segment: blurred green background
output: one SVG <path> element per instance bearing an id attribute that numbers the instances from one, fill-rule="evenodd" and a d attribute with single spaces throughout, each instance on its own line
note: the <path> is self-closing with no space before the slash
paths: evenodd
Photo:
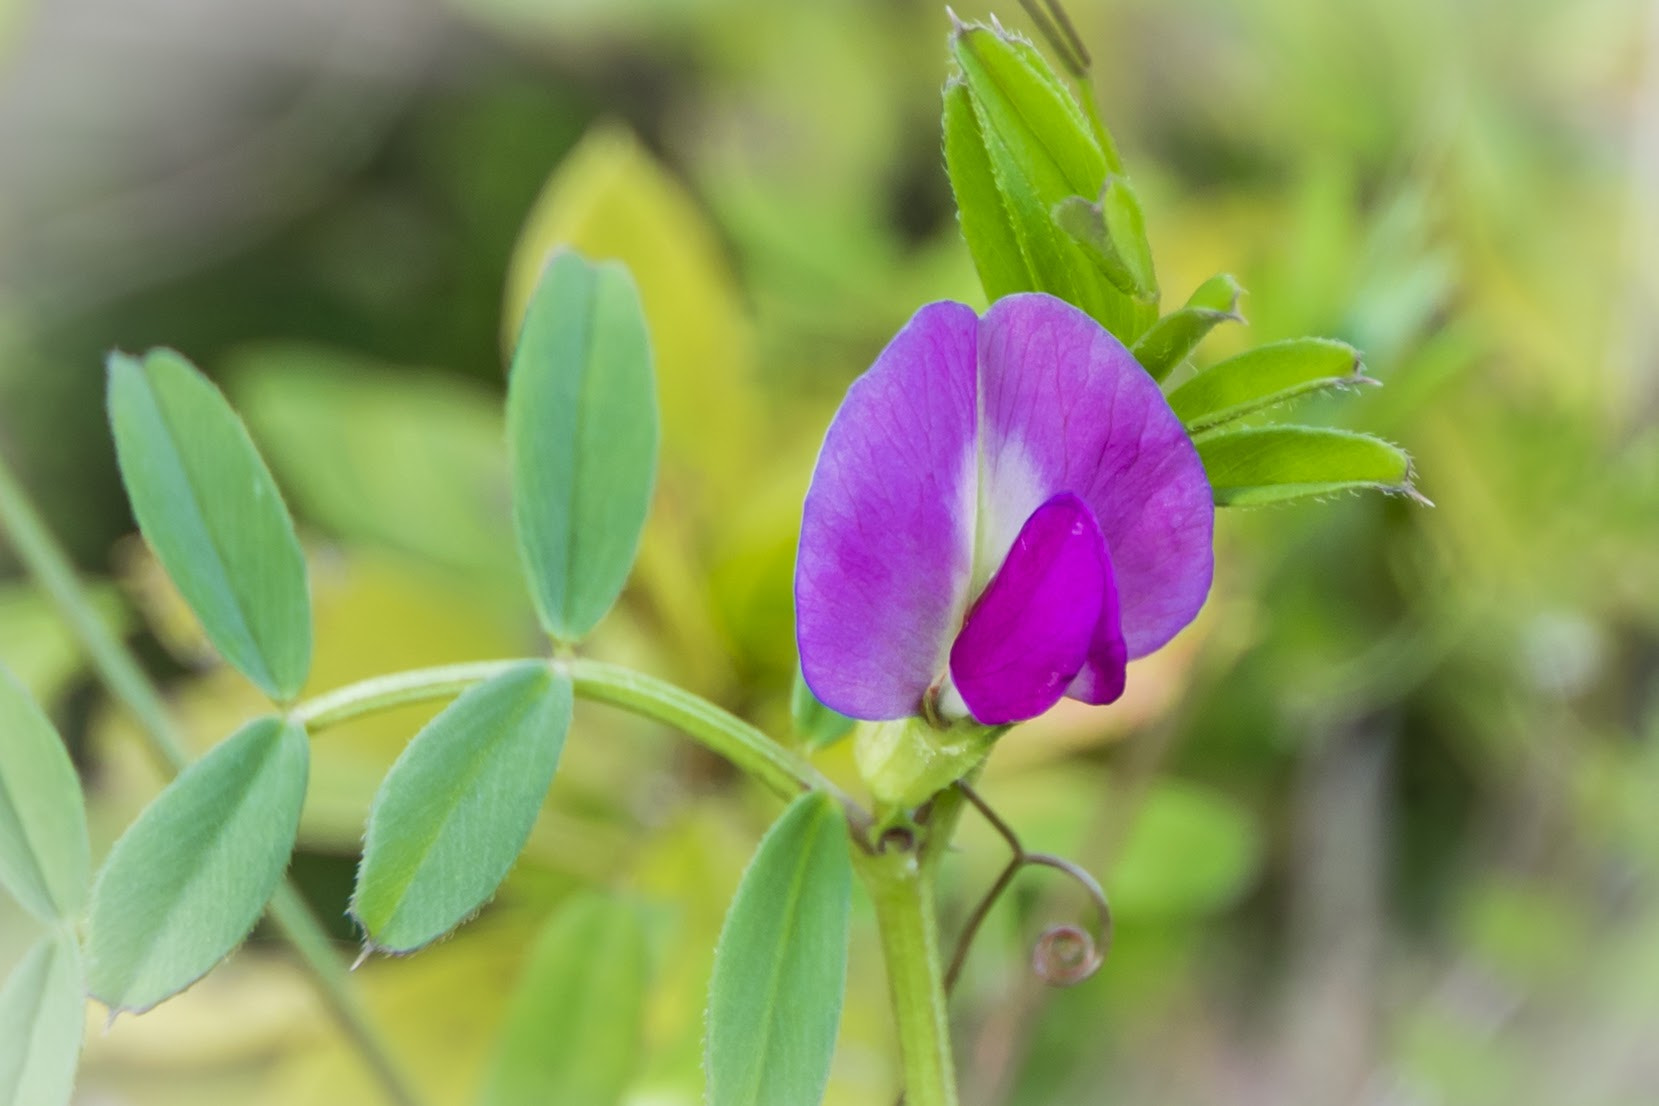
<path id="1" fill-rule="evenodd" d="M 1355 342 L 1386 387 L 1304 413 L 1380 432 L 1412 450 L 1432 509 L 1371 497 L 1221 517 L 1216 590 L 1202 620 L 1162 655 L 1132 667 L 1129 697 L 1107 710 L 1064 710 L 1011 734 L 982 789 L 1034 846 L 1072 855 L 1103 876 L 1120 923 L 1106 968 L 1078 989 L 1050 992 L 1025 970 L 1031 938 L 1049 923 L 1087 917 L 1062 884 L 1028 873 L 986 931 L 954 1006 L 968 1104 L 1651 1106 L 1659 1094 L 1659 6 L 1619 0 L 1075 0 L 1104 106 L 1144 200 L 1166 302 L 1226 269 L 1247 287 L 1248 331 L 1220 332 L 1204 355 L 1312 332 Z M 101 408 L 103 353 L 171 344 L 220 380 L 244 414 L 297 512 L 312 560 L 319 640 L 312 692 L 392 669 L 538 649 L 512 551 L 501 432 L 503 306 L 522 294 L 527 256 L 555 238 L 627 260 L 639 278 L 659 353 L 666 463 L 639 571 L 595 651 L 675 678 L 784 736 L 793 653 L 789 588 L 799 504 L 821 433 L 844 387 L 922 301 L 979 296 L 953 217 L 937 132 L 948 17 L 934 0 L 81 0 L 0 0 L 0 443 L 204 747 L 259 710 L 257 693 L 208 662 L 192 625 L 132 536 Z M 650 911 L 657 941 L 645 1057 L 629 1106 L 698 1103 L 704 983 L 725 902 L 775 804 L 675 735 L 597 708 L 582 708 L 532 844 L 495 903 L 446 944 L 357 972 L 371 1005 L 439 1103 L 465 1103 L 482 1081 L 511 984 L 548 912 L 584 886 L 634 897 Z M 279 946 L 261 936 L 205 981 L 153 1013 L 90 1032 L 80 1098 L 88 1103 L 357 1103 L 374 1092 Z M 128 728 L 0 544 L 0 657 L 51 707 L 83 769 L 100 853 L 161 783 Z M 344 944 L 353 939 L 343 912 L 372 789 L 424 713 L 405 709 L 320 738 L 295 873 Z M 897 1069 L 871 919 L 860 904 L 847 1009 L 829 1102 L 890 1103 Z M 998 840 L 971 824 L 948 871 L 947 926 L 957 923 L 1005 859 Z M 22 955 L 30 923 L 0 902 L 0 968 Z"/>

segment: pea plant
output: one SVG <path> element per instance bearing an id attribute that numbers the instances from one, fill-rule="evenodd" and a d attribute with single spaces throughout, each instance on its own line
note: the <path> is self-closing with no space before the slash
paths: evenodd
<path id="1" fill-rule="evenodd" d="M 665 724 L 731 762 L 783 804 L 736 890 L 716 951 L 705 1026 L 706 1101 L 713 1106 L 809 1106 L 823 1097 L 840 1020 L 855 883 L 875 907 L 909 1106 L 953 1106 L 958 1100 L 946 1001 L 981 921 L 1023 866 L 1057 868 L 1089 892 L 1099 917 L 1045 934 L 1033 964 L 1050 983 L 1078 983 L 1095 970 L 1110 938 L 1110 910 L 1096 880 L 1063 858 L 1030 852 L 973 787 L 988 755 L 1064 697 L 1104 706 L 1124 693 L 1127 662 L 1158 650 L 1196 617 L 1212 587 L 1215 508 L 1276 503 L 1365 489 L 1416 496 L 1408 456 L 1375 436 L 1268 420 L 1288 400 L 1368 383 L 1354 348 L 1319 337 L 1277 342 L 1196 370 L 1188 358 L 1213 327 L 1239 319 L 1239 284 L 1220 274 L 1164 314 L 1138 196 L 1095 106 L 1087 55 L 1058 6 L 1027 8 L 1060 65 L 1000 26 L 954 24 L 948 40 L 955 71 L 944 88 L 943 149 L 962 231 L 990 308 L 941 301 L 920 307 L 847 393 L 828 429 L 803 503 L 794 590 L 800 677 L 793 696 L 796 739 L 781 742 L 713 703 L 651 675 L 586 657 L 583 647 L 624 590 L 653 498 L 660 436 L 650 336 L 630 272 L 559 248 L 548 257 L 512 351 L 505 412 L 514 526 L 530 606 L 550 642 L 547 654 L 392 673 L 303 700 L 314 645 L 306 558 L 276 483 L 227 399 L 180 354 L 166 349 L 108 359 L 108 411 L 122 477 L 141 533 L 223 659 L 269 697 L 271 708 L 189 763 L 151 684 L 88 608 L 57 547 L 10 476 L 0 469 L 0 518 L 21 558 L 69 618 L 99 673 L 177 773 L 93 871 L 78 779 L 48 718 L 11 677 L 0 678 L 0 881 L 48 930 L 0 991 L 0 1101 L 39 1106 L 68 1101 L 88 995 L 114 1014 L 149 1011 L 214 969 L 269 913 L 395 1102 L 425 1099 L 394 1064 L 302 899 L 284 879 L 307 791 L 310 740 L 341 722 L 408 703 L 448 702 L 396 758 L 370 809 L 350 909 L 365 955 L 418 953 L 486 906 L 523 849 L 556 773 L 577 699 L 603 703 Z M 637 1007 L 588 1022 L 559 1003 L 560 970 L 533 957 L 481 1101 L 616 1104 L 629 1084 L 628 1052 L 602 1044 L 639 1033 Z M 948 943 L 935 910 L 940 864 L 963 817 L 985 817 L 1010 843 L 1010 865 Z M 599 894 L 571 899 L 549 924 L 617 973 L 642 973 L 648 935 L 637 911 Z M 850 739 L 860 781 L 841 787 L 814 765 L 814 750 Z"/>

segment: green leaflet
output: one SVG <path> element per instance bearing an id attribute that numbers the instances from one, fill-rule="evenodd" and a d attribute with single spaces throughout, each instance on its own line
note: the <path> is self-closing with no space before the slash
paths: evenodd
<path id="1" fill-rule="evenodd" d="M 83 1035 L 85 1003 L 85 983 L 79 950 L 67 933 L 45 937 L 34 945 L 0 988 L 0 1106 L 64 1106 L 71 1098 Z"/>
<path id="2" fill-rule="evenodd" d="M 1150 258 L 1136 198 L 1125 182 L 1107 197 L 1109 158 L 1071 93 L 1034 47 L 1000 30 L 982 26 L 959 26 L 951 36 L 952 51 L 961 73 L 945 90 L 946 158 L 964 234 L 990 299 L 1015 291 L 1046 291 L 1085 310 L 1124 341 L 1133 341 L 1156 317 L 1156 304 L 1120 290 L 1122 284 L 1143 289 L 1150 283 Z M 1110 206 L 1101 221 L 1115 241 L 1114 250 L 1142 280 L 1112 279 L 1100 264 L 1100 258 L 1055 224 L 1056 207 L 1074 198 Z"/>
<path id="3" fill-rule="evenodd" d="M 717 946 L 708 1011 L 706 1053 L 708 1106 L 813 1106 L 821 1101 L 835 1044 L 845 986 L 851 875 L 846 824 L 839 807 L 829 795 L 813 792 L 796 799 L 765 836 L 734 897 Z"/>
<path id="4" fill-rule="evenodd" d="M 957 203 L 959 224 L 988 300 L 993 301 L 1005 295 L 1033 289 L 1038 285 L 1024 256 L 1002 196 L 998 187 L 966 83 L 958 79 L 950 82 L 945 88 L 943 127 L 947 171 Z"/>
<path id="5" fill-rule="evenodd" d="M 821 748 L 833 744 L 849 734 L 857 721 L 823 704 L 810 689 L 797 665 L 791 696 L 791 713 L 794 730 L 810 747 Z"/>
<path id="6" fill-rule="evenodd" d="M 78 778 L 60 736 L 44 713 L 7 670 L 0 666 L 0 883 L 29 911 L 48 924 L 74 918 L 85 904 L 90 876 L 90 853 L 83 797 Z"/>
<path id="7" fill-rule="evenodd" d="M 1381 439 L 1348 431 L 1297 426 L 1274 426 L 1214 433 L 1196 441 L 1218 506 L 1255 506 L 1321 496 L 1349 490 L 1378 490 L 1423 499 L 1413 486 L 1411 461 L 1405 452 Z"/>
<path id="8" fill-rule="evenodd" d="M 1209 279 L 1195 291 L 1184 306 L 1158 320 L 1133 344 L 1132 352 L 1138 361 L 1155 380 L 1162 381 L 1189 355 L 1209 332 L 1223 321 L 1244 322 L 1236 307 L 1243 289 L 1231 275 L 1221 274 Z"/>
<path id="9" fill-rule="evenodd" d="M 1091 133 L 1086 117 L 1041 54 L 1027 44 L 998 29 L 977 25 L 959 27 L 952 33 L 951 50 L 987 130 L 1009 144 L 1037 174 L 1032 178 L 1066 190 L 1066 194 L 1091 196 L 1098 194 L 1107 174 L 1106 157 Z"/>
<path id="10" fill-rule="evenodd" d="M 616 602 L 634 561 L 653 488 L 658 453 L 658 417 L 649 340 L 637 292 L 626 270 L 617 263 L 591 264 L 570 251 L 557 251 L 550 260 L 530 302 L 513 358 L 507 408 L 515 528 L 535 607 L 546 630 L 557 639 L 570 643 L 584 637 Z"/>
<path id="11" fill-rule="evenodd" d="M 383 782 L 370 813 L 364 855 L 352 903 L 352 914 L 364 928 L 371 946 L 398 952 L 415 950 L 456 927 L 489 899 L 511 868 L 530 833 L 556 769 L 570 721 L 573 700 L 569 681 L 542 663 L 527 662 L 470 689 L 434 719 L 405 748 Z"/>
<path id="12" fill-rule="evenodd" d="M 123 479 L 141 531 L 221 655 L 276 701 L 285 703 L 297 696 L 309 673 L 312 645 L 308 582 L 303 554 L 277 487 L 241 422 L 217 388 L 176 352 L 157 348 L 140 359 L 117 353 L 109 358 L 108 408 Z"/>
<path id="13" fill-rule="evenodd" d="M 1114 176 L 1109 178 L 1098 203 L 1091 203 L 1080 196 L 1067 197 L 1054 207 L 1054 223 L 1081 248 L 1084 254 L 1121 293 L 1138 303 L 1156 306 L 1158 295 L 1150 252 L 1144 229 L 1144 217 L 1127 178 Z"/>
<path id="14" fill-rule="evenodd" d="M 586 892 L 562 905 L 536 942 L 518 988 L 509 1006 L 499 1052 L 482 1099 L 483 1106 L 530 1106 L 549 1102 L 577 1106 L 616 1106 L 639 1066 L 649 969 L 646 933 L 641 913 L 634 905 Z"/>
<path id="15" fill-rule="evenodd" d="M 116 843 L 94 884 L 88 927 L 89 986 L 92 995 L 115 1010 L 145 1011 L 193 983 L 233 950 L 251 930 L 281 878 L 292 851 L 307 784 L 310 745 L 303 727 L 274 716 L 249 723 L 179 775 L 141 814 Z"/>
<path id="16" fill-rule="evenodd" d="M 1193 435 L 1199 434 L 1239 418 L 1305 394 L 1376 381 L 1363 375 L 1363 365 L 1358 351 L 1348 344 L 1330 339 L 1300 338 L 1269 344 L 1220 362 L 1194 377 L 1168 395 L 1169 405 Z"/>

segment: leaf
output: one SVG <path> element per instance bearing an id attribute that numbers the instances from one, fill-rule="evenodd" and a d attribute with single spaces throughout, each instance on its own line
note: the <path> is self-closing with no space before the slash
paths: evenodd
<path id="1" fill-rule="evenodd" d="M 997 183 L 966 83 L 955 78 L 945 87 L 943 121 L 944 147 L 948 174 L 958 208 L 958 222 L 988 301 L 1010 294 L 1035 288 L 1037 284 L 1024 257 Z"/>
<path id="2" fill-rule="evenodd" d="M 546 631 L 563 642 L 580 640 L 601 620 L 619 596 L 637 553 L 657 469 L 658 422 L 649 343 L 637 293 L 627 271 L 614 262 L 594 265 L 566 250 L 551 259 L 530 305 L 513 362 L 507 406 L 515 527 L 535 606 Z"/>
<path id="3" fill-rule="evenodd" d="M 795 800 L 765 836 L 734 897 L 717 947 L 709 1001 L 706 1048 L 707 1102 L 712 1106 L 809 1106 L 822 1100 L 834 1049 L 845 986 L 851 876 L 846 825 L 838 805 L 829 796 L 815 791 Z"/>
<path id="4" fill-rule="evenodd" d="M 1118 290 L 1138 302 L 1155 304 L 1158 296 L 1141 210 L 1131 187 L 1124 177 L 1109 177 L 1100 202 L 1091 203 L 1081 196 L 1069 196 L 1054 207 L 1053 212 L 1054 223 L 1081 248 L 1083 253 Z"/>
<path id="5" fill-rule="evenodd" d="M 1147 372 L 1156 380 L 1161 381 L 1191 353 L 1210 330 L 1224 321 L 1244 322 L 1236 307 L 1243 290 L 1231 275 L 1221 273 L 1202 284 L 1192 295 L 1184 306 L 1158 320 L 1133 344 L 1132 353 Z"/>
<path id="6" fill-rule="evenodd" d="M 76 917 L 86 900 L 91 864 L 84 801 L 78 778 L 61 738 L 46 715 L 6 669 L 0 666 L 0 883 L 26 908 L 47 924 Z"/>
<path id="7" fill-rule="evenodd" d="M 40 939 L 0 988 L 0 1106 L 64 1106 L 71 1099 L 84 1031 L 85 985 L 79 950 L 67 933 Z"/>
<path id="8" fill-rule="evenodd" d="M 1155 786 L 1132 824 L 1121 853 L 1104 883 L 1115 915 L 1126 921 L 1181 919 L 1208 914 L 1229 906 L 1247 888 L 1260 867 L 1263 851 L 1261 828 L 1248 812 L 1214 790 L 1182 783 L 1167 782 Z"/>
<path id="9" fill-rule="evenodd" d="M 1190 433 L 1197 434 L 1302 395 L 1376 381 L 1363 375 L 1363 365 L 1358 351 L 1344 342 L 1318 338 L 1300 338 L 1269 344 L 1228 359 L 1196 375 L 1169 395 L 1168 402 Z"/>
<path id="10" fill-rule="evenodd" d="M 1348 431 L 1298 426 L 1276 426 L 1223 432 L 1204 436 L 1196 444 L 1218 506 L 1254 506 L 1328 495 L 1349 490 L 1374 490 L 1403 495 L 1426 502 L 1413 486 L 1411 461 L 1405 452 L 1381 439 Z"/>
<path id="11" fill-rule="evenodd" d="M 571 1106 L 616 1106 L 637 1070 L 641 1056 L 648 968 L 646 932 L 640 911 L 630 904 L 590 893 L 578 895 L 560 907 L 536 942 L 517 991 L 509 1005 L 499 1053 L 482 1099 L 484 1106 L 529 1106 L 546 1103 L 567 1103 Z"/>
<path id="12" fill-rule="evenodd" d="M 1052 181 L 1069 194 L 1091 196 L 1099 194 L 1108 170 L 1106 156 L 1094 138 L 1087 119 L 1059 77 L 1036 50 L 1000 29 L 978 25 L 958 26 L 951 38 L 952 52 L 982 120 L 983 131 L 1013 148 L 1021 165 L 1030 169 L 1033 181 Z"/>
<path id="13" fill-rule="evenodd" d="M 248 935 L 280 880 L 293 848 L 307 781 L 310 743 L 302 726 L 273 716 L 250 722 L 180 774 L 118 839 L 94 885 L 88 927 L 90 993 L 115 1010 L 143 1012 L 191 984 L 227 955 Z"/>
<path id="14" fill-rule="evenodd" d="M 468 690 L 411 741 L 385 778 L 370 813 L 364 855 L 351 908 L 373 947 L 399 952 L 411 951 L 452 930 L 492 897 L 524 847 L 554 775 L 570 721 L 573 700 L 569 681 L 541 662 L 527 662 Z"/>
<path id="15" fill-rule="evenodd" d="M 1055 207 L 1074 197 L 1101 197 L 1116 159 L 1098 143 L 1094 129 L 1066 87 L 1033 46 L 999 30 L 982 26 L 958 26 L 950 42 L 961 75 L 946 91 L 947 154 L 947 163 L 966 235 L 977 259 L 1006 251 L 985 229 L 998 219 L 1006 223 L 1027 268 L 1021 288 L 1003 287 L 1018 276 L 1012 265 L 998 265 L 998 285 L 987 285 L 987 296 L 1028 290 L 1049 292 L 1082 308 L 1125 341 L 1133 341 L 1156 317 L 1156 305 L 1125 294 L 1117 285 L 1137 283 L 1119 271 L 1115 282 L 1101 268 L 1102 257 L 1090 252 L 1054 224 Z M 1112 233 L 1126 237 L 1116 245 L 1119 256 L 1143 257 L 1137 203 L 1125 183 L 1113 197 Z M 951 120 L 956 87 L 963 88 L 974 115 L 974 128 Z M 995 195 L 985 189 L 984 165 L 990 166 Z"/>
<path id="16" fill-rule="evenodd" d="M 1133 297 L 1139 304 L 1149 306 L 1148 322 L 1155 317 L 1159 294 L 1151 248 L 1145 226 L 1145 219 L 1138 195 L 1127 177 L 1119 173 L 1107 176 L 1098 204 L 1111 240 L 1134 276 L 1135 282 Z"/>
<path id="17" fill-rule="evenodd" d="M 806 682 L 797 664 L 791 696 L 791 715 L 795 731 L 810 747 L 821 748 L 833 744 L 848 735 L 856 724 L 856 720 L 840 713 L 821 703 Z"/>
<path id="18" fill-rule="evenodd" d="M 293 700 L 306 680 L 312 655 L 309 592 L 304 558 L 278 488 L 242 424 L 217 388 L 174 351 L 157 348 L 140 359 L 117 353 L 109 358 L 108 406 L 121 472 L 141 531 L 203 626 L 209 638 L 230 663 L 279 703 Z"/>
<path id="19" fill-rule="evenodd" d="M 626 266 L 635 279 L 651 337 L 659 392 L 664 462 L 711 486 L 697 491 L 712 497 L 711 508 L 724 507 L 724 497 L 744 488 L 755 459 L 756 396 L 752 329 L 724 239 L 687 188 L 624 127 L 605 124 L 593 127 L 556 168 L 528 214 L 510 263 L 503 318 L 504 341 L 509 347 L 521 330 L 525 311 L 553 253 L 563 246 L 595 261 L 614 259 Z"/>

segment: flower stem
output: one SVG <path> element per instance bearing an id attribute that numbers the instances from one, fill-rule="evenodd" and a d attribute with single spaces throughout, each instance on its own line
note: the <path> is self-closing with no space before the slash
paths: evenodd
<path id="1" fill-rule="evenodd" d="M 883 850 L 871 855 L 855 854 L 860 874 L 873 900 L 887 968 L 890 996 L 897 1025 L 904 1076 L 906 1106 L 957 1106 L 958 1098 L 939 948 L 934 892 L 934 865 L 926 863 L 919 847 Z"/>
<path id="2" fill-rule="evenodd" d="M 137 719 L 149 750 L 171 777 L 183 769 L 191 760 L 157 691 L 124 645 L 109 630 L 87 598 L 74 569 L 5 462 L 0 457 L 0 529 L 5 532 L 19 560 L 52 601 L 108 690 Z M 416 1106 L 421 1101 L 411 1081 L 394 1058 L 350 986 L 344 961 L 334 951 L 324 930 L 292 883 L 282 882 L 268 906 L 268 915 L 298 956 L 326 1007 L 351 1039 L 380 1082 L 388 1100 L 400 1106 Z"/>

